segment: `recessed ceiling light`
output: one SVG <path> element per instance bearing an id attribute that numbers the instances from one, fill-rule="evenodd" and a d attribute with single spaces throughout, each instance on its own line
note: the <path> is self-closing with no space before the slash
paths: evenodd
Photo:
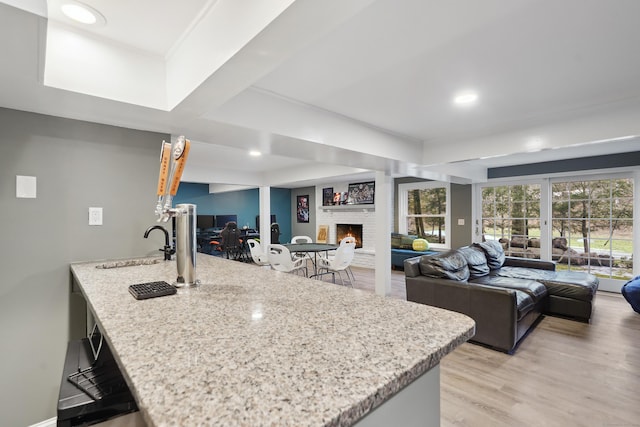
<path id="1" fill-rule="evenodd" d="M 534 136 L 536 137 L 529 138 L 526 142 L 525 144 L 527 152 L 535 152 L 540 151 L 544 148 L 545 142 L 544 144 L 544 140 L 542 137 Z"/>
<path id="2" fill-rule="evenodd" d="M 465 91 L 467 92 L 462 92 L 456 95 L 453 100 L 456 105 L 459 105 L 464 106 L 474 104 L 478 99 L 478 94 L 475 92 L 469 91 Z"/>
<path id="3" fill-rule="evenodd" d="M 249 155 L 252 156 L 257 157 L 262 155 L 261 151 L 253 150 L 249 152 Z"/>
<path id="4" fill-rule="evenodd" d="M 106 20 L 102 14 L 93 8 L 80 2 L 72 1 L 67 1 L 60 7 L 64 15 L 76 22 L 89 25 L 101 24 L 105 24 Z"/>

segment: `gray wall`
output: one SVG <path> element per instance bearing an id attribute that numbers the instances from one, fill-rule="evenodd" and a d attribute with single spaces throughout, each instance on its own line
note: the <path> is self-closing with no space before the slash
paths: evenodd
<path id="1" fill-rule="evenodd" d="M 546 175 L 555 173 L 616 168 L 640 165 L 640 151 L 576 158 L 510 166 L 489 168 L 487 174 L 489 179 L 534 175 Z"/>
<path id="2" fill-rule="evenodd" d="M 315 242 L 316 238 L 316 204 L 315 187 L 306 187 L 302 188 L 291 189 L 291 209 L 292 207 L 291 220 L 292 225 L 291 232 L 291 237 L 302 235 L 310 236 Z M 309 212 L 310 214 L 308 223 L 297 223 L 297 195 L 309 195 Z"/>
<path id="3" fill-rule="evenodd" d="M 473 227 L 472 220 L 472 185 L 451 184 L 450 188 L 451 200 L 451 248 L 454 249 L 459 247 L 468 245 L 472 243 L 472 231 Z M 458 219 L 464 220 L 464 225 L 458 225 Z"/>
<path id="4" fill-rule="evenodd" d="M 120 258 L 153 254 L 163 243 L 161 233 L 143 240 L 144 229 L 155 223 L 154 209 L 160 145 L 167 135 L 132 130 L 4 109 L 0 109 L 0 204 L 3 218 L 0 222 L 2 280 L 0 284 L 0 341 L 2 345 L 0 369 L 0 379 L 4 392 L 0 404 L 0 426 L 26 426 L 55 416 L 61 373 L 67 341 L 82 333 L 74 299 L 70 295 L 69 262 L 111 258 Z M 16 175 L 37 176 L 37 199 L 16 199 Z M 88 226 L 88 210 L 90 206 L 104 207 L 104 226 Z"/>

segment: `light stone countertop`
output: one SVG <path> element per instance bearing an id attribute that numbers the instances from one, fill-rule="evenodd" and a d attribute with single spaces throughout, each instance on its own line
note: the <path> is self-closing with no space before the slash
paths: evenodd
<path id="1" fill-rule="evenodd" d="M 147 423 L 155 426 L 196 425 L 236 425 L 349 426 L 438 363 L 440 359 L 474 334 L 474 321 L 467 316 L 429 306 L 383 297 L 370 293 L 262 268 L 249 264 L 198 254 L 196 276 L 203 282 L 199 287 L 179 289 L 176 295 L 137 301 L 128 293 L 128 285 L 161 279 L 171 283 L 176 279 L 176 261 L 117 268 L 104 268 L 105 262 L 71 264 L 71 270 L 118 362 Z"/>

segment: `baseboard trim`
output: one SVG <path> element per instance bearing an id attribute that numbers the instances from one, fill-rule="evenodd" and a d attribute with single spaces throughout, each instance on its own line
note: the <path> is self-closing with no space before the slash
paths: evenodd
<path id="1" fill-rule="evenodd" d="M 57 423 L 57 417 L 53 417 L 53 418 L 48 419 L 32 425 L 29 427 L 56 427 Z"/>

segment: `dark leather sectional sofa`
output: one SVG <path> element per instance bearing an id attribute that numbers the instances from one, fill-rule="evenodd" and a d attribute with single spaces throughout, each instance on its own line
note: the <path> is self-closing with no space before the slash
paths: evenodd
<path id="1" fill-rule="evenodd" d="M 520 341 L 535 324 L 542 314 L 556 315 L 586 322 L 591 318 L 594 300 L 599 282 L 596 276 L 581 272 L 555 271 L 555 263 L 531 259 L 506 257 L 500 242 L 487 241 L 436 255 L 429 255 L 407 259 L 404 263 L 407 296 L 407 300 L 439 307 L 468 315 L 476 321 L 476 333 L 472 341 L 512 354 Z"/>

